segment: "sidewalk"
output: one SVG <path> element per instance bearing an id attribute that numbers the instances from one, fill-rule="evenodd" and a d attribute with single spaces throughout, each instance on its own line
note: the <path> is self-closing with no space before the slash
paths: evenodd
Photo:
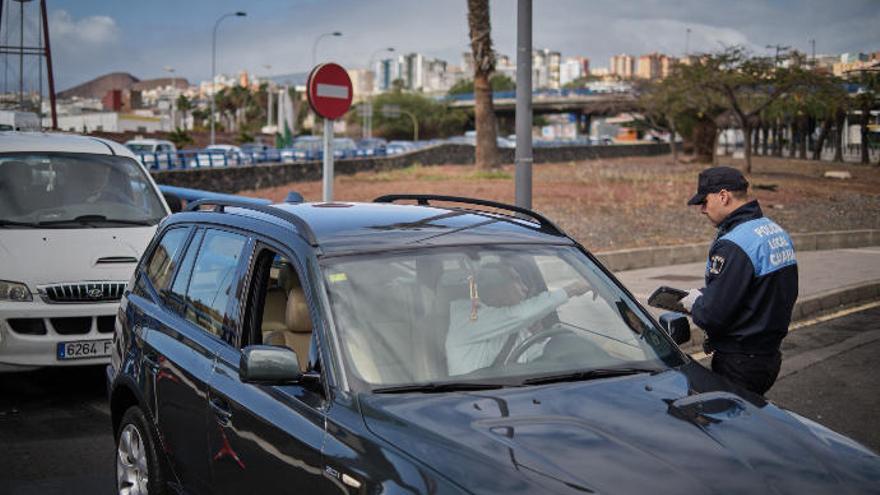
<path id="1" fill-rule="evenodd" d="M 799 295 L 792 320 L 803 320 L 839 307 L 866 301 L 880 299 L 880 246 L 860 248 L 797 252 L 799 274 Z M 704 283 L 705 262 L 701 262 L 616 272 L 615 276 L 647 307 L 646 299 L 657 287 L 664 285 L 685 289 L 702 287 Z M 702 332 L 693 331 L 692 344 L 699 344 L 702 340 Z M 656 316 L 665 311 L 649 307 L 650 311 Z"/>

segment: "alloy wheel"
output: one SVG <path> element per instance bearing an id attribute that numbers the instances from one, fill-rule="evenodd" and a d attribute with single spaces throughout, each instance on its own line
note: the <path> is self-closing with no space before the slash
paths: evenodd
<path id="1" fill-rule="evenodd" d="M 135 425 L 129 423 L 125 425 L 119 437 L 117 451 L 117 486 L 119 495 L 148 495 L 148 465 L 143 437 Z"/>

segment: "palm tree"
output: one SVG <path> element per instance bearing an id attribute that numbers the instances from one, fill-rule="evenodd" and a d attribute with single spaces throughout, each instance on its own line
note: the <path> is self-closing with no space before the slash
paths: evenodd
<path id="1" fill-rule="evenodd" d="M 176 104 L 178 109 L 182 114 L 182 120 L 184 123 L 184 128 L 187 118 L 187 113 L 193 109 L 192 101 L 184 95 L 182 93 L 178 98 Z"/>
<path id="2" fill-rule="evenodd" d="M 496 167 L 499 163 L 499 156 L 497 146 L 497 127 L 492 98 L 492 89 L 490 83 L 490 77 L 495 67 L 495 58 L 492 46 L 491 34 L 489 0 L 468 0 L 468 21 L 474 71 L 475 119 L 477 136 L 475 161 L 477 168 L 484 169 Z"/>

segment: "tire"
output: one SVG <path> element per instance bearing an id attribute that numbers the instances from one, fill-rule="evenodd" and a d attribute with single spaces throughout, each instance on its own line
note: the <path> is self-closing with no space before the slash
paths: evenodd
<path id="1" fill-rule="evenodd" d="M 166 494 L 165 473 L 157 449 L 158 441 L 143 411 L 137 406 L 131 406 L 123 415 L 116 437 L 116 464 L 117 494 L 122 495 L 162 495 Z"/>

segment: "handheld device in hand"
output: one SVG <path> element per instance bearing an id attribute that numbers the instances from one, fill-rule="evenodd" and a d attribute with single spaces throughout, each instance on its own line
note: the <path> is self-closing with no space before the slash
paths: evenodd
<path id="1" fill-rule="evenodd" d="M 689 313 L 681 303 L 681 299 L 685 297 L 688 293 L 687 291 L 666 286 L 661 286 L 654 291 L 650 296 L 647 301 L 649 305 L 655 307 L 683 313 Z"/>

